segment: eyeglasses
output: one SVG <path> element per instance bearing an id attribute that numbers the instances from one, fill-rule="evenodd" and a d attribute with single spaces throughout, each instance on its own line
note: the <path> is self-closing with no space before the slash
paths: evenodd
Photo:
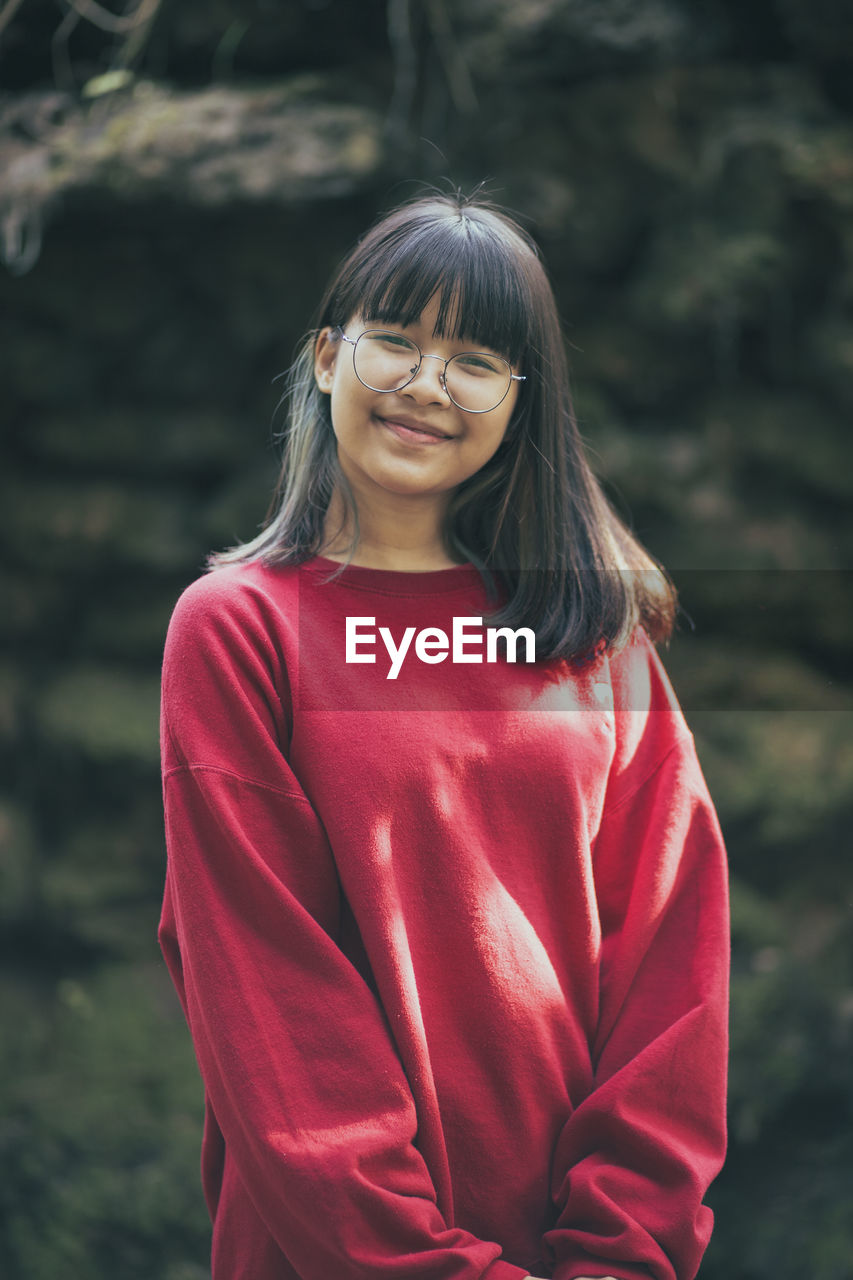
<path id="1" fill-rule="evenodd" d="M 353 341 L 338 325 L 339 336 L 353 347 L 353 365 L 357 378 L 367 388 L 384 394 L 401 390 L 417 376 L 424 358 L 439 360 L 445 366 L 439 377 L 441 388 L 458 408 L 471 413 L 486 413 L 499 406 L 505 398 L 513 381 L 523 382 L 527 377 L 512 373 L 511 366 L 504 358 L 494 354 L 478 352 L 463 352 L 448 358 L 422 353 L 417 344 L 399 333 L 369 328 Z"/>

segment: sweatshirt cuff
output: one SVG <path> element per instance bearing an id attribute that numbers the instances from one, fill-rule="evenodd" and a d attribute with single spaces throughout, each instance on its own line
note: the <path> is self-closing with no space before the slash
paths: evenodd
<path id="1" fill-rule="evenodd" d="M 577 1280 L 582 1277 L 592 1280 L 597 1277 L 613 1277 L 617 1280 L 650 1280 L 651 1273 L 649 1268 L 644 1264 L 620 1262 L 590 1257 L 586 1260 L 575 1260 L 558 1264 L 552 1272 L 552 1280 Z"/>
<path id="2" fill-rule="evenodd" d="M 525 1269 L 503 1261 L 497 1260 L 489 1266 L 482 1276 L 482 1280 L 525 1280 L 530 1273 Z"/>

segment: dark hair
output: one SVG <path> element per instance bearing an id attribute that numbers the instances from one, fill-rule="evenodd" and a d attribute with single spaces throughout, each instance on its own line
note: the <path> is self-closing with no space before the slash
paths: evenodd
<path id="1" fill-rule="evenodd" d="M 313 347 L 319 329 L 344 323 L 356 313 L 404 327 L 416 321 L 434 295 L 440 300 L 434 336 L 468 340 L 503 354 L 527 377 L 504 439 L 493 457 L 453 493 L 445 515 L 444 538 L 449 555 L 476 564 L 493 594 L 496 578 L 504 601 L 490 623 L 534 628 L 538 658 L 578 658 L 624 642 L 640 623 L 656 642 L 671 634 L 676 606 L 675 591 L 666 575 L 613 511 L 587 463 L 571 403 L 565 348 L 553 293 L 533 239 L 504 211 L 480 196 L 429 194 L 397 207 L 378 221 L 342 262 L 320 303 L 317 328 L 307 337 L 291 370 L 285 398 L 289 408 L 280 481 L 263 531 L 252 541 L 208 558 L 209 567 L 254 559 L 270 564 L 298 564 L 321 551 L 326 510 L 337 486 L 353 517 L 352 556 L 358 537 L 357 509 L 339 463 L 327 396 L 319 392 L 313 377 Z"/>

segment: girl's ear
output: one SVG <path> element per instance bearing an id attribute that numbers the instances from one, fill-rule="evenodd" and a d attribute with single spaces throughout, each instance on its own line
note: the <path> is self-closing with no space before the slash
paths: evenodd
<path id="1" fill-rule="evenodd" d="M 335 363 L 340 346 L 339 330 L 328 326 L 320 330 L 315 343 L 314 360 L 314 373 L 316 385 L 321 392 L 330 394 L 332 389 Z"/>

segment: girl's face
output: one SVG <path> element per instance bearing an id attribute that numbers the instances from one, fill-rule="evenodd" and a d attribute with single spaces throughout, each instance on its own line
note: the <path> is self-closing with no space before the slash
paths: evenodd
<path id="1" fill-rule="evenodd" d="M 356 376 L 353 363 L 353 347 L 326 328 L 318 336 L 315 354 L 315 376 L 319 389 L 331 395 L 331 417 L 337 441 L 340 465 L 360 502 L 389 493 L 414 497 L 436 495 L 444 506 L 452 491 L 487 464 L 502 442 L 517 402 L 519 382 L 513 381 L 504 400 L 495 408 L 485 413 L 469 413 L 455 406 L 441 385 L 442 363 L 425 357 L 415 379 L 399 391 L 384 393 L 367 389 Z M 433 337 L 439 299 L 433 298 L 415 323 L 405 328 L 384 322 L 379 327 L 403 334 L 417 343 L 423 352 L 445 359 L 464 351 L 488 349 L 467 341 Z M 344 333 L 355 340 L 368 325 L 363 317 L 353 316 L 344 327 Z"/>

